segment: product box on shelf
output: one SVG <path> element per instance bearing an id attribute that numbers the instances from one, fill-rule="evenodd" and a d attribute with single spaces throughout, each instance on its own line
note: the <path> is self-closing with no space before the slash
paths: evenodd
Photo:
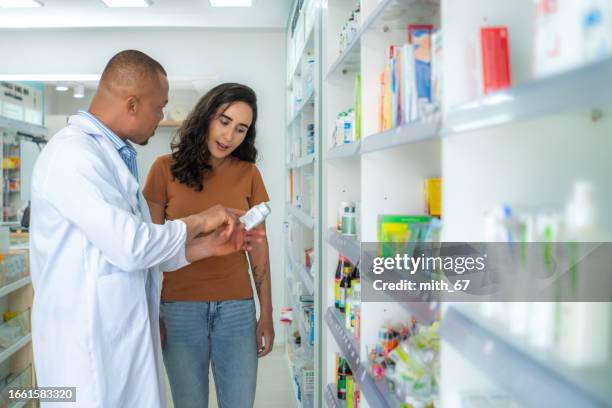
<path id="1" fill-rule="evenodd" d="M 483 27 L 480 31 L 480 41 L 482 64 L 482 90 L 485 95 L 495 91 L 510 87 L 512 83 L 511 76 L 510 59 L 509 36 L 507 27 Z"/>
<path id="2" fill-rule="evenodd" d="M 432 178 L 425 181 L 425 204 L 426 212 L 431 216 L 441 217 L 441 178 Z"/>
<path id="3" fill-rule="evenodd" d="M 379 215 L 378 220 L 378 230 L 379 256 L 388 257 L 392 257 L 397 253 L 410 253 L 411 244 L 427 241 L 431 232 L 431 227 L 432 217 L 417 215 Z"/>

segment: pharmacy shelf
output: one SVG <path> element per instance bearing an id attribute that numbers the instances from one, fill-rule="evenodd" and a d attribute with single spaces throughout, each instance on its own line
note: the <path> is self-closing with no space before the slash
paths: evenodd
<path id="1" fill-rule="evenodd" d="M 340 254 L 344 256 L 354 265 L 359 263 L 361 255 L 361 250 L 360 243 L 355 237 L 345 236 L 339 233 L 336 228 L 332 227 L 328 229 L 327 236 L 327 243 L 337 250 Z"/>
<path id="2" fill-rule="evenodd" d="M 40 126 L 25 122 L 3 117 L 0 117 L 0 128 L 6 128 L 21 132 L 33 136 L 46 136 L 48 132 L 46 128 Z"/>
<path id="3" fill-rule="evenodd" d="M 411 12 L 410 7 L 419 1 L 417 0 L 382 0 L 371 13 L 362 23 L 356 33 L 354 38 L 331 65 L 326 75 L 326 80 L 333 76 L 360 71 L 361 47 L 361 41 L 363 36 L 367 31 L 384 27 L 405 28 L 406 26 L 407 13 Z"/>
<path id="4" fill-rule="evenodd" d="M 327 408 L 346 408 L 346 401 L 342 401 L 337 398 L 337 389 L 336 384 L 332 383 L 328 383 L 326 388 L 325 397 L 326 404 Z"/>
<path id="5" fill-rule="evenodd" d="M 340 350 L 346 359 L 353 374 L 353 379 L 358 383 L 361 394 L 368 402 L 370 406 L 378 408 L 391 408 L 378 386 L 376 382 L 370 374 L 366 365 L 360 364 L 359 357 L 359 349 L 352 334 L 346 331 L 341 314 L 333 307 L 329 307 L 326 313 L 325 318 L 326 323 Z"/>
<path id="6" fill-rule="evenodd" d="M 295 260 L 291 259 L 291 265 L 294 271 L 295 275 L 299 276 L 299 278 L 305 286 L 309 294 L 314 295 L 314 279 L 313 275 L 307 270 L 305 266 L 302 265 Z"/>
<path id="7" fill-rule="evenodd" d="M 612 57 L 567 72 L 518 85 L 471 102 L 449 109 L 444 125 L 443 131 L 444 135 L 469 131 L 540 117 L 546 115 L 563 113 L 568 111 L 606 107 L 612 104 Z"/>
<path id="8" fill-rule="evenodd" d="M 353 372 L 358 368 L 360 363 L 359 352 L 359 347 L 352 333 L 346 331 L 344 319 L 344 315 L 337 310 L 334 306 L 329 306 L 325 315 L 325 320 L 329 329 L 336 341 Z"/>
<path id="9" fill-rule="evenodd" d="M 312 229 L 314 228 L 315 222 L 314 217 L 310 216 L 300 209 L 293 206 L 289 205 L 289 213 L 295 218 L 304 226 L 307 228 Z"/>
<path id="10" fill-rule="evenodd" d="M 302 312 L 301 303 L 299 299 L 299 294 L 296 295 L 292 285 L 287 281 L 287 289 L 290 296 L 289 305 L 292 309 L 293 313 L 293 322 L 298 329 L 302 338 L 302 344 L 305 349 L 311 354 L 313 353 L 313 347 L 309 343 L 309 336 L 307 335 L 309 332 L 309 328 L 306 323 Z M 295 273 L 293 273 L 293 274 L 295 278 Z M 293 262 L 290 260 L 291 264 Z"/>
<path id="11" fill-rule="evenodd" d="M 6 285 L 0 288 L 0 297 L 6 296 L 7 295 L 31 283 L 31 279 L 30 275 L 20 279 L 12 283 Z"/>
<path id="12" fill-rule="evenodd" d="M 532 355 L 511 342 L 508 337 L 499 335 L 500 331 L 488 327 L 460 310 L 455 306 L 449 306 L 442 320 L 441 333 L 442 338 L 485 374 L 492 381 L 516 400 L 520 406 L 531 407 L 580 407 L 590 408 L 612 406 L 612 391 L 609 386 L 610 373 L 603 374 L 586 371 L 575 376 L 575 381 L 569 380 L 569 374 L 572 370 L 567 367 L 559 369 L 538 359 L 544 353 L 535 351 Z M 594 390 L 594 383 L 601 387 Z M 582 382 L 579 386 L 577 380 Z"/>
<path id="13" fill-rule="evenodd" d="M 295 376 L 292 363 L 287 353 L 286 358 L 287 356 L 287 361 L 289 372 L 289 378 L 292 385 L 292 387 L 294 395 L 294 400 L 296 408 L 302 408 L 302 405 L 299 399 L 299 393 L 298 386 L 296 383 Z"/>
<path id="14" fill-rule="evenodd" d="M 295 76 L 300 76 L 301 74 L 302 65 L 306 51 L 314 48 L 314 24 L 310 29 L 303 47 L 300 52 L 300 57 L 297 62 L 289 79 L 288 84 L 288 89 L 291 90 L 293 82 Z"/>
<path id="15" fill-rule="evenodd" d="M 315 154 L 310 154 L 308 155 L 292 161 L 288 163 L 287 167 L 290 169 L 294 169 L 304 167 L 309 165 L 315 162 Z"/>
<path id="16" fill-rule="evenodd" d="M 361 154 L 385 150 L 405 145 L 431 140 L 439 138 L 441 126 L 441 119 L 438 117 L 428 120 L 411 123 L 379 133 L 368 136 L 363 139 L 361 149 Z"/>
<path id="17" fill-rule="evenodd" d="M 330 149 L 327 154 L 327 160 L 331 160 L 345 158 L 356 157 L 360 154 L 361 148 L 361 142 L 352 142 L 354 143 L 349 143 L 337 146 Z"/>
<path id="18" fill-rule="evenodd" d="M 14 344 L 0 352 L 0 364 L 4 362 L 10 358 L 14 354 L 26 345 L 31 342 L 31 334 L 27 334 L 21 338 L 16 342 Z"/>
<path id="19" fill-rule="evenodd" d="M 314 105 L 315 93 L 313 89 L 308 95 L 296 109 L 289 121 L 288 123 L 288 127 L 292 126 L 294 123 L 300 116 L 304 110 L 306 106 L 309 106 Z"/>

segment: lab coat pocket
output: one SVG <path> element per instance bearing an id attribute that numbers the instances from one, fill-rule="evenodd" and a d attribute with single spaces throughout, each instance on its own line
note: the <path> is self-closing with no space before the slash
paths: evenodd
<path id="1" fill-rule="evenodd" d="M 147 303 L 143 277 L 138 273 L 116 272 L 97 278 L 97 297 L 102 329 L 106 335 L 113 339 L 129 337 L 134 334 L 141 333 L 146 328 L 147 314 Z"/>

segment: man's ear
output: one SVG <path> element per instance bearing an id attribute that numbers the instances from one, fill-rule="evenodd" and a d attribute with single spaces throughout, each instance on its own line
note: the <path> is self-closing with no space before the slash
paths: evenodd
<path id="1" fill-rule="evenodd" d="M 126 100 L 126 104 L 128 111 L 129 114 L 136 114 L 138 110 L 138 98 L 135 96 L 129 96 Z"/>

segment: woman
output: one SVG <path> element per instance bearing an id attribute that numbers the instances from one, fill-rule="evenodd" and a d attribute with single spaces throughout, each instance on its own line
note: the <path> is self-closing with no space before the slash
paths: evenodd
<path id="1" fill-rule="evenodd" d="M 174 404 L 176 408 L 208 407 L 208 371 L 211 363 L 219 408 L 233 408 L 252 407 L 254 402 L 258 359 L 271 352 L 274 339 L 268 245 L 266 240 L 260 244 L 256 244 L 248 254 L 260 305 L 260 319 L 256 321 L 255 310 L 246 254 L 241 252 L 221 257 L 212 257 L 192 264 L 178 271 L 164 274 L 160 317 L 165 327 L 162 337 L 164 360 L 171 386 Z M 226 83 L 216 87 L 203 96 L 179 130 L 178 141 L 172 144 L 172 154 L 158 158 L 152 166 L 143 192 L 149 204 L 153 221 L 159 223 L 193 214 L 217 204 L 236 209 L 245 210 L 269 199 L 260 173 L 254 164 L 257 156 L 255 145 L 257 112 L 256 94 L 248 86 Z"/>

